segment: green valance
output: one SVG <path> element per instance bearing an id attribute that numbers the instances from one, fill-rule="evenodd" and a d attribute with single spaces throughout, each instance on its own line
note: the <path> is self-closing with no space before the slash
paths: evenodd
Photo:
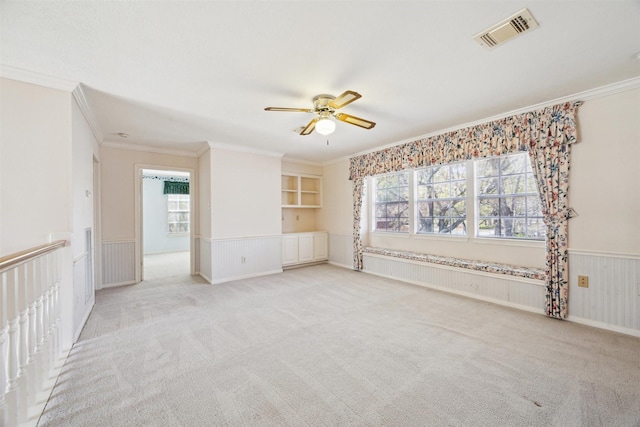
<path id="1" fill-rule="evenodd" d="M 185 182 L 165 181 L 164 184 L 164 194 L 190 194 L 189 189 L 189 182 Z"/>

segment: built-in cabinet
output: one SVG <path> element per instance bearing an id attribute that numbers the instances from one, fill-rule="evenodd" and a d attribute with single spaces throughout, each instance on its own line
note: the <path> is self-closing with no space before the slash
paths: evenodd
<path id="1" fill-rule="evenodd" d="M 282 243 L 283 252 L 282 257 L 284 266 L 308 263 L 313 262 L 324 261 L 328 259 L 328 234 L 325 232 L 311 232 L 309 233 L 295 233 L 283 234 Z"/>
<path id="2" fill-rule="evenodd" d="M 281 188 L 282 200 L 282 208 L 318 208 L 322 207 L 322 177 L 314 175 L 310 175 L 291 173 L 286 174 L 282 174 L 282 184 Z"/>

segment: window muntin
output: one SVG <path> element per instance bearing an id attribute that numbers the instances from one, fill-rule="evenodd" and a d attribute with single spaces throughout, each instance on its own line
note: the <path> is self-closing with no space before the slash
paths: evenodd
<path id="1" fill-rule="evenodd" d="M 466 194 L 467 180 L 465 163 L 455 163 L 451 164 L 438 165 L 415 171 L 416 194 L 415 203 L 416 233 L 421 234 L 443 234 L 466 235 Z"/>
<path id="2" fill-rule="evenodd" d="M 187 194 L 168 194 L 168 231 L 171 234 L 186 233 L 190 232 L 190 196 Z"/>
<path id="3" fill-rule="evenodd" d="M 395 173 L 378 176 L 373 178 L 374 196 L 374 231 L 400 232 L 403 233 L 409 232 L 409 187 L 408 172 Z"/>
<path id="4" fill-rule="evenodd" d="M 481 237 L 494 237 L 524 239 L 544 240 L 546 230 L 543 219 L 540 199 L 538 195 L 536 181 L 532 171 L 529 158 L 527 153 L 517 154 L 475 160 L 476 197 L 477 207 L 476 236 Z"/>

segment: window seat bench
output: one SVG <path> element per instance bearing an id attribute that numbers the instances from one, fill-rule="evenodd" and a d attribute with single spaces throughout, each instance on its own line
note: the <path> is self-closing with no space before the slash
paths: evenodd
<path id="1" fill-rule="evenodd" d="M 545 281 L 546 279 L 546 273 L 544 269 L 532 267 L 521 267 L 484 261 L 460 259 L 451 257 L 439 256 L 415 252 L 395 250 L 373 247 L 363 247 L 363 253 L 368 254 L 380 255 L 414 261 L 436 264 L 498 274 L 502 274 L 531 279 Z"/>

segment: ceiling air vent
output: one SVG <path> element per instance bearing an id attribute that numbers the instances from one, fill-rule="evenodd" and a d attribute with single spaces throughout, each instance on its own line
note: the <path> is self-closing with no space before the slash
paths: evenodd
<path id="1" fill-rule="evenodd" d="M 485 47 L 490 49 L 505 42 L 510 39 L 525 32 L 529 31 L 538 27 L 538 24 L 529 11 L 525 8 L 508 18 L 500 22 L 486 30 L 479 33 L 472 38 Z"/>

